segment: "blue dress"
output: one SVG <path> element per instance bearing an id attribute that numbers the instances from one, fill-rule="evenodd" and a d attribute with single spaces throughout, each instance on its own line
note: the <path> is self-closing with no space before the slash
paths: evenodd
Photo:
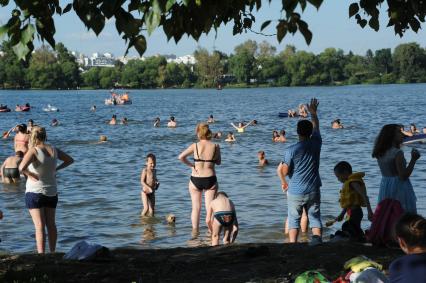
<path id="1" fill-rule="evenodd" d="M 387 198 L 398 200 L 401 204 L 402 207 L 406 212 L 417 213 L 416 206 L 416 197 L 411 183 L 409 179 L 401 180 L 398 175 L 395 162 L 396 155 L 403 150 L 393 147 L 382 156 L 383 157 L 378 158 L 378 164 L 380 168 L 382 176 L 379 193 L 378 200 L 379 204 L 383 200 Z M 404 158 L 404 166 L 406 166 L 406 162 Z"/>

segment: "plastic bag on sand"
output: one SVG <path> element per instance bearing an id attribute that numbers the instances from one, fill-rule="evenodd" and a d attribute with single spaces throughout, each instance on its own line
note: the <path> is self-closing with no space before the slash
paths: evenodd
<path id="1" fill-rule="evenodd" d="M 350 269 L 354 272 L 360 272 L 369 267 L 373 267 L 378 269 L 381 270 L 383 269 L 382 265 L 381 265 L 362 255 L 363 256 L 358 256 L 351 259 L 346 262 L 345 261 L 344 268 L 346 270 Z"/>
<path id="2" fill-rule="evenodd" d="M 383 273 L 375 268 L 369 267 L 364 270 L 364 271 L 356 273 L 352 273 L 350 277 L 350 283 L 388 283 L 389 281 Z"/>
<path id="3" fill-rule="evenodd" d="M 316 271 L 306 271 L 298 276 L 295 280 L 295 283 L 329 283 L 330 281 L 325 278 L 320 272 Z"/>
<path id="4" fill-rule="evenodd" d="M 109 255 L 109 249 L 103 246 L 96 244 L 90 244 L 85 241 L 80 241 L 72 247 L 72 248 L 69 252 L 64 255 L 64 259 L 73 260 L 87 261 L 92 260 L 99 258 L 103 258 Z"/>

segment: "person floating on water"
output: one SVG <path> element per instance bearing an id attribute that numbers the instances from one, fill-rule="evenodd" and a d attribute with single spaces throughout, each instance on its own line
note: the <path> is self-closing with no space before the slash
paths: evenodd
<path id="1" fill-rule="evenodd" d="M 308 116 L 308 112 L 307 108 L 305 104 L 299 104 L 298 109 L 298 116 L 301 118 L 307 118 Z"/>
<path id="2" fill-rule="evenodd" d="M 304 207 L 307 211 L 310 226 L 313 234 L 311 244 L 316 245 L 322 243 L 322 227 L 320 207 L 320 188 L 322 184 L 319 173 L 319 164 L 322 141 L 319 128 L 319 122 L 317 112 L 319 102 L 314 97 L 308 106 L 308 110 L 311 115 L 311 121 L 307 120 L 300 120 L 297 125 L 297 133 L 299 137 L 299 142 L 287 148 L 284 154 L 284 158 L 277 168 L 277 173 L 281 181 L 281 187 L 284 192 L 287 192 L 288 202 L 289 243 L 296 243 L 300 227 L 300 222 L 303 209 Z M 287 184 L 286 176 L 290 176 L 290 180 Z"/>
<path id="3" fill-rule="evenodd" d="M 268 160 L 265 157 L 265 152 L 261 150 L 259 151 L 258 152 L 258 156 L 259 166 L 263 167 L 264 166 L 269 164 Z"/>
<path id="4" fill-rule="evenodd" d="M 222 137 L 222 132 L 219 131 L 219 132 L 214 133 L 213 135 L 213 139 L 221 139 Z"/>
<path id="5" fill-rule="evenodd" d="M 208 225 L 209 229 L 212 233 L 211 235 L 212 239 L 211 246 L 215 246 L 219 245 L 219 240 L 220 234 L 223 228 L 223 244 L 229 244 L 234 242 L 238 234 L 238 229 L 239 229 L 237 217 L 235 207 L 233 203 L 225 192 L 217 192 L 215 197 L 210 204 L 209 208 L 207 212 Z"/>
<path id="6" fill-rule="evenodd" d="M 156 118 L 155 118 L 153 126 L 156 127 L 160 127 L 160 118 L 158 117 Z"/>
<path id="7" fill-rule="evenodd" d="M 273 130 L 272 135 L 272 141 L 275 142 L 279 142 L 279 138 L 280 136 L 277 130 Z"/>
<path id="8" fill-rule="evenodd" d="M 177 126 L 177 122 L 175 121 L 175 117 L 173 116 L 171 116 L 167 125 L 167 127 L 172 128 L 176 128 Z"/>
<path id="9" fill-rule="evenodd" d="M 280 130 L 278 137 L 276 140 L 276 142 L 286 143 L 284 142 L 288 141 L 286 139 L 286 133 L 284 129 L 282 130 Z"/>
<path id="10" fill-rule="evenodd" d="M 343 129 L 344 127 L 340 120 L 341 119 L 338 119 L 334 120 L 331 124 L 332 129 Z"/>
<path id="11" fill-rule="evenodd" d="M 90 110 L 90 111 L 95 112 L 96 110 L 96 105 L 93 105 Z"/>
<path id="12" fill-rule="evenodd" d="M 59 125 L 59 121 L 55 118 L 53 120 L 52 118 L 51 125 L 53 127 L 55 127 Z"/>
<path id="13" fill-rule="evenodd" d="M 255 120 L 253 120 L 248 123 L 249 124 L 244 124 L 243 122 L 239 122 L 238 125 L 238 126 L 233 123 L 231 123 L 231 127 L 232 126 L 236 129 L 238 133 L 244 133 L 246 128 L 251 125 L 252 125 Z"/>
<path id="14" fill-rule="evenodd" d="M 286 112 L 288 113 L 288 117 L 290 118 L 294 118 L 298 116 L 297 112 L 295 111 L 297 110 L 291 109 L 290 109 Z"/>
<path id="15" fill-rule="evenodd" d="M 99 142 L 97 143 L 103 143 L 107 142 L 107 136 L 103 135 L 101 135 L 99 139 Z"/>
<path id="16" fill-rule="evenodd" d="M 363 216 L 362 207 L 366 207 L 368 212 L 368 218 L 371 222 L 373 216 L 373 212 L 369 200 L 363 178 L 365 174 L 361 172 L 357 173 L 352 173 L 352 167 L 347 161 L 340 161 L 334 168 L 335 177 L 343 184 L 342 190 L 341 188 L 339 201 L 342 209 L 341 213 L 331 222 L 327 222 L 327 226 L 329 226 L 336 221 L 342 221 L 346 215 L 348 216 L 347 220 L 343 223 L 341 231 L 336 232 L 336 234 L 345 237 L 358 241 L 365 241 L 365 236 L 363 231 L 361 228 L 361 223 Z"/>
<path id="17" fill-rule="evenodd" d="M 410 131 L 412 135 L 416 135 L 420 133 L 420 131 L 419 131 L 414 123 L 411 123 L 410 126 Z"/>
<path id="18" fill-rule="evenodd" d="M 234 135 L 233 132 L 229 132 L 226 139 L 224 140 L 227 142 L 235 142 L 236 140 Z"/>
<path id="19" fill-rule="evenodd" d="M 20 178 L 19 165 L 21 162 L 24 155 L 25 154 L 21 151 L 17 151 L 14 156 L 11 156 L 6 159 L 2 165 L 0 169 L 1 176 L 2 178 L 2 182 L 6 184 L 17 184 L 20 182 Z"/>
<path id="20" fill-rule="evenodd" d="M 115 114 L 114 114 L 109 122 L 109 125 L 116 125 L 117 123 L 117 118 Z"/>
<path id="21" fill-rule="evenodd" d="M 215 123 L 215 119 L 214 119 L 213 115 L 210 115 L 207 121 L 207 123 Z"/>
<path id="22" fill-rule="evenodd" d="M 160 183 L 158 181 L 156 174 L 156 158 L 154 154 L 150 153 L 146 157 L 146 167 L 142 170 L 141 175 L 141 184 L 142 188 L 141 193 L 141 198 L 143 206 L 143 209 L 140 216 L 154 216 L 155 210 L 155 192 L 159 187 Z"/>
<path id="23" fill-rule="evenodd" d="M 128 125 L 128 119 L 125 117 L 124 116 L 121 120 L 121 124 L 124 125 Z"/>

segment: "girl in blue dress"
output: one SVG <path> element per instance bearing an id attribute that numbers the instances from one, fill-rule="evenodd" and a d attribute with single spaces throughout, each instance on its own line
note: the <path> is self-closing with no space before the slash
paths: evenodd
<path id="1" fill-rule="evenodd" d="M 402 143 L 404 135 L 403 136 L 401 125 L 393 124 L 388 124 L 383 127 L 376 139 L 372 155 L 372 157 L 377 159 L 382 176 L 378 200 L 379 204 L 383 200 L 388 198 L 398 200 L 401 204 L 402 208 L 407 212 L 416 213 L 416 197 L 411 183 L 409 178 L 413 171 L 416 161 L 420 158 L 420 154 L 416 149 L 412 149 L 410 162 L 407 164 L 404 154 L 400 147 Z"/>

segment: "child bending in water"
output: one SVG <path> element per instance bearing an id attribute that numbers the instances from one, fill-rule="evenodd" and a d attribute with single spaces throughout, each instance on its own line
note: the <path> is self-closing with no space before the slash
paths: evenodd
<path id="1" fill-rule="evenodd" d="M 373 213 L 367 194 L 365 184 L 362 178 L 366 175 L 362 172 L 356 173 L 352 173 L 352 167 L 347 161 L 341 161 L 335 166 L 334 171 L 338 180 L 344 184 L 340 192 L 340 197 L 339 201 L 343 211 L 340 214 L 334 221 L 342 221 L 346 213 L 348 215 L 349 219 L 344 222 L 342 226 L 343 235 L 347 234 L 350 238 L 361 241 L 364 241 L 364 233 L 361 227 L 361 222 L 363 215 L 362 207 L 367 207 L 368 215 L 368 219 L 372 220 Z M 329 225 L 335 222 L 328 222 Z"/>
<path id="2" fill-rule="evenodd" d="M 155 154 L 149 153 L 146 158 L 146 167 L 142 170 L 141 175 L 141 183 L 142 189 L 141 194 L 141 198 L 143 206 L 143 209 L 141 213 L 142 216 L 154 216 L 155 208 L 155 192 L 158 188 L 160 184 L 157 179 L 156 174 L 156 159 Z"/>
<path id="3" fill-rule="evenodd" d="M 406 255 L 394 260 L 391 264 L 389 270 L 389 276 L 390 282 L 397 282 L 424 283 L 426 276 L 426 219 L 420 215 L 407 213 L 400 218 L 395 227 L 395 234 L 401 248 Z"/>
<path id="4" fill-rule="evenodd" d="M 238 222 L 234 204 L 228 197 L 225 192 L 218 192 L 215 197 L 215 198 L 210 204 L 210 206 L 207 212 L 208 226 L 210 231 L 212 231 L 212 241 L 211 245 L 214 246 L 219 245 L 219 238 L 222 228 L 224 229 L 223 244 L 228 244 L 234 242 L 237 236 L 238 232 Z"/>

